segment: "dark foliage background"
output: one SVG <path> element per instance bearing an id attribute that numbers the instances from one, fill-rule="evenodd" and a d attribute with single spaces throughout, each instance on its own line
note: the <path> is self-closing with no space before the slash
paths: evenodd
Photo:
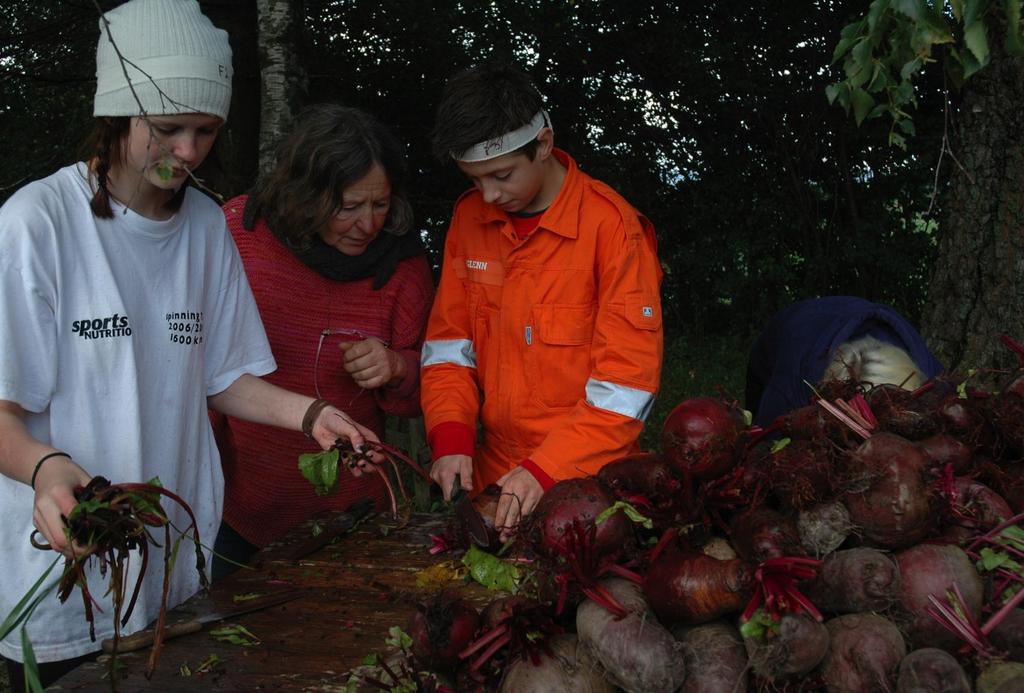
<path id="1" fill-rule="evenodd" d="M 823 90 L 840 75 L 830 58 L 841 27 L 864 10 L 864 3 L 840 0 L 803 3 L 580 2 L 521 0 L 479 3 L 384 0 L 293 1 L 294 10 L 304 18 L 303 62 L 309 75 L 308 101 L 336 101 L 369 109 L 389 123 L 407 144 L 417 213 L 436 253 L 440 249 L 451 205 L 467 184 L 452 165 L 432 159 L 427 138 L 440 85 L 456 70 L 488 57 L 510 58 L 529 72 L 548 99 L 558 144 L 574 155 L 585 170 L 613 185 L 656 223 L 664 272 L 665 321 L 671 334 L 751 336 L 774 310 L 793 300 L 823 294 L 854 294 L 892 304 L 916 321 L 925 300 L 927 276 L 935 255 L 934 223 L 926 216 L 936 179 L 934 170 L 943 129 L 941 84 L 921 82 L 915 119 L 919 133 L 907 153 L 885 146 L 887 122 L 873 120 L 858 129 L 840 108 L 829 106 Z M 8 0 L 0 11 L 0 136 L 3 142 L 0 196 L 75 159 L 90 124 L 97 12 L 91 1 Z M 252 183 L 252 162 L 253 124 L 260 117 L 250 94 L 259 88 L 252 34 L 230 27 L 236 58 L 236 101 L 226 135 L 228 152 L 206 178 L 226 198 Z M 253 19 L 257 10 L 255 1 L 221 0 L 202 4 L 220 25 Z"/>

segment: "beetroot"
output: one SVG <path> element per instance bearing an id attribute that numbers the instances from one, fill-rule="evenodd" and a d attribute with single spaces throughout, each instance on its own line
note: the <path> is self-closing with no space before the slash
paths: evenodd
<path id="1" fill-rule="evenodd" d="M 909 653 L 899 665 L 896 693 L 971 693 L 971 686 L 966 674 L 955 658 L 948 653 L 938 648 L 922 648 Z"/>
<path id="2" fill-rule="evenodd" d="M 1024 690 L 1024 664 L 1016 662 L 994 662 L 985 667 L 976 682 L 976 693 L 1012 693 Z"/>
<path id="3" fill-rule="evenodd" d="M 871 548 L 855 548 L 830 554 L 824 559 L 818 579 L 804 586 L 808 598 L 820 609 L 839 614 L 886 610 L 898 600 L 900 580 L 899 570 L 895 561 L 888 555 Z"/>
<path id="4" fill-rule="evenodd" d="M 930 503 L 930 492 L 922 476 L 926 461 L 922 452 L 912 443 L 906 439 L 890 433 L 877 433 L 863 443 L 853 452 L 850 462 L 851 470 L 860 483 L 843 497 L 854 524 L 860 528 L 860 532 L 866 543 L 884 548 L 902 548 L 916 544 L 927 536 L 933 524 L 933 515 Z"/>
<path id="5" fill-rule="evenodd" d="M 672 632 L 682 645 L 685 658 L 687 675 L 684 684 L 679 693 L 728 693 L 747 690 L 747 656 L 743 641 L 737 629 L 732 625 L 723 621 L 716 621 L 708 624 L 678 629 Z"/>
<path id="6" fill-rule="evenodd" d="M 645 452 L 631 455 L 609 463 L 602 467 L 597 476 L 612 492 L 616 498 L 630 503 L 653 521 L 658 529 L 673 525 L 683 509 L 679 507 L 681 500 L 682 483 L 675 476 L 671 467 L 660 455 Z"/>
<path id="7" fill-rule="evenodd" d="M 843 448 L 849 447 L 859 438 L 844 424 L 817 404 L 811 404 L 792 411 L 779 419 L 772 427 L 777 427 L 778 432 L 793 439 L 820 441 L 829 441 Z"/>
<path id="8" fill-rule="evenodd" d="M 972 455 L 971 449 L 959 439 L 947 434 L 937 434 L 924 439 L 917 443 L 918 447 L 927 459 L 927 468 L 934 472 L 941 472 L 947 464 L 952 464 L 954 473 L 963 473 L 968 469 Z"/>
<path id="9" fill-rule="evenodd" d="M 742 559 L 720 560 L 698 553 L 667 547 L 650 565 L 644 579 L 643 591 L 660 622 L 667 624 L 700 624 L 742 610 L 752 594 L 755 583 L 753 566 Z"/>
<path id="10" fill-rule="evenodd" d="M 828 621 L 826 625 L 830 638 L 829 651 L 823 663 L 821 672 L 829 693 L 861 693 L 865 691 L 891 691 L 895 685 L 899 666 L 907 651 L 903 638 L 898 628 L 888 619 L 872 613 L 861 613 L 844 615 Z"/>
<path id="11" fill-rule="evenodd" d="M 865 397 L 877 421 L 877 429 L 895 434 L 910 440 L 920 440 L 939 432 L 939 417 L 931 407 L 927 406 L 927 400 L 919 399 L 911 392 L 896 385 L 880 384 L 869 391 Z"/>
<path id="12" fill-rule="evenodd" d="M 784 508 L 801 509 L 833 495 L 833 486 L 831 462 L 832 455 L 827 444 L 820 440 L 802 440 L 796 439 L 767 457 L 766 461 L 769 465 L 768 480 L 772 493 Z"/>
<path id="13" fill-rule="evenodd" d="M 839 548 L 854 529 L 851 520 L 849 512 L 841 502 L 833 501 L 816 505 L 801 511 L 797 517 L 796 524 L 801 543 L 807 554 L 817 557 L 822 557 Z"/>
<path id="14" fill-rule="evenodd" d="M 825 626 L 804 614 L 785 614 L 778 623 L 777 632 L 766 631 L 760 635 L 743 638 L 751 668 L 756 674 L 769 681 L 806 674 L 816 667 L 822 660 L 829 648 L 829 636 Z"/>
<path id="15" fill-rule="evenodd" d="M 593 525 L 598 515 L 611 506 L 613 502 L 612 496 L 596 478 L 576 478 L 558 482 L 545 493 L 530 516 L 530 536 L 539 552 L 552 558 L 568 551 L 568 534 L 574 524 L 587 528 Z M 596 526 L 596 536 L 591 550 L 596 557 L 618 555 L 626 548 L 633 535 L 633 524 L 622 512 L 616 512 Z"/>
<path id="16" fill-rule="evenodd" d="M 731 543 L 740 557 L 759 563 L 770 558 L 805 555 L 794 520 L 764 506 L 759 506 L 740 515 L 733 521 L 731 529 Z"/>
<path id="17" fill-rule="evenodd" d="M 950 545 L 922 544 L 898 553 L 896 559 L 900 574 L 900 605 L 906 633 L 911 644 L 916 647 L 935 646 L 955 654 L 962 642 L 955 635 L 947 630 L 925 611 L 931 605 L 928 596 L 933 595 L 943 601 L 955 582 L 964 597 L 966 609 L 976 615 L 981 613 L 983 590 L 982 581 L 964 550 Z"/>
<path id="18" fill-rule="evenodd" d="M 990 634 L 990 642 L 998 649 L 1008 654 L 1009 659 L 1020 662 L 1024 662 L 1024 609 L 1014 609 L 1009 611 Z"/>
<path id="19" fill-rule="evenodd" d="M 714 479 L 728 472 L 736 463 L 738 448 L 747 425 L 744 413 L 736 404 L 709 397 L 698 397 L 682 401 L 666 417 L 662 430 L 662 451 L 668 461 L 683 478 Z"/>
<path id="20" fill-rule="evenodd" d="M 679 688 L 686 676 L 685 661 L 680 651 L 681 646 L 653 616 L 638 585 L 626 580 L 613 578 L 602 581 L 602 587 L 629 611 L 625 617 L 616 618 L 600 605 L 586 599 L 579 607 L 576 616 L 576 628 L 581 646 L 587 649 L 605 671 L 612 682 L 629 692 L 672 693 Z"/>
<path id="21" fill-rule="evenodd" d="M 956 477 L 955 482 L 955 491 L 956 501 L 952 505 L 952 523 L 973 530 L 975 534 L 988 529 L 1013 516 L 1013 512 L 1007 502 L 993 490 L 981 483 L 965 477 Z"/>
<path id="22" fill-rule="evenodd" d="M 453 593 L 445 592 L 430 598 L 423 603 L 419 604 L 408 625 L 408 633 L 412 639 L 412 653 L 426 667 L 447 670 L 453 668 L 459 661 L 458 653 L 472 641 L 480 622 L 477 610 L 471 605 Z"/>
<path id="23" fill-rule="evenodd" d="M 998 433 L 1002 442 L 1017 456 L 1024 452 L 1024 396 L 1013 391 L 1001 393 L 990 399 L 986 406 L 986 410 L 994 428 Z M 1024 376 L 1015 381 L 1024 383 Z"/>
<path id="24" fill-rule="evenodd" d="M 575 693 L 614 693 L 615 687 L 600 674 L 596 665 L 583 648 L 579 647 L 577 635 L 563 634 L 552 637 L 550 641 L 551 655 L 542 655 L 537 665 L 528 659 L 519 658 L 505 666 L 498 693 L 548 693 L 552 691 L 571 691 Z"/>

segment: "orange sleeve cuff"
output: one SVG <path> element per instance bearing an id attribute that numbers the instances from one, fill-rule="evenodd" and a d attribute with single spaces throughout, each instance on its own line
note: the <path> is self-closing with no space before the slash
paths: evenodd
<path id="1" fill-rule="evenodd" d="M 522 461 L 520 465 L 532 474 L 541 485 L 545 493 L 557 482 L 532 460 L 528 458 Z"/>
<path id="2" fill-rule="evenodd" d="M 429 431 L 427 438 L 433 461 L 448 455 L 458 454 L 472 456 L 475 449 L 475 433 L 472 428 L 462 423 L 454 421 L 449 421 L 438 424 Z"/>

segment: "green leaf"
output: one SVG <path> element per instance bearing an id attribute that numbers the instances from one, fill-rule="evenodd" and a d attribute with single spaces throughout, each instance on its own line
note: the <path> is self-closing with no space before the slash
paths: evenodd
<path id="1" fill-rule="evenodd" d="M 827 85 L 825 89 L 826 94 L 829 104 L 833 104 L 838 96 L 841 89 L 842 85 L 841 83 Z"/>
<path id="2" fill-rule="evenodd" d="M 339 465 L 340 453 L 338 449 L 334 448 L 330 450 L 314 453 L 307 453 L 299 456 L 298 467 L 303 476 L 313 484 L 317 495 L 326 496 L 336 491 L 339 484 Z"/>
<path id="3" fill-rule="evenodd" d="M 410 649 L 412 645 L 412 638 L 399 627 L 397 626 L 393 626 L 389 628 L 389 637 L 384 641 L 387 645 L 404 650 Z"/>
<path id="4" fill-rule="evenodd" d="M 59 554 L 46 570 L 37 580 L 29 590 L 15 606 L 0 626 L 0 640 L 4 639 L 20 624 L 28 619 L 37 604 L 57 586 L 61 578 L 57 578 L 40 591 L 43 584 L 59 561 L 64 558 Z"/>
<path id="5" fill-rule="evenodd" d="M 886 10 L 888 10 L 890 6 L 890 0 L 874 0 L 869 7 L 867 16 L 869 32 L 874 30 L 879 20 Z"/>
<path id="6" fill-rule="evenodd" d="M 1005 0 L 1005 10 L 1007 26 L 1005 42 L 1006 49 L 1009 54 L 1015 56 L 1020 56 L 1024 55 L 1024 41 L 1022 41 L 1021 28 L 1021 0 Z"/>
<path id="7" fill-rule="evenodd" d="M 964 42 L 973 55 L 978 64 L 978 70 L 988 64 L 990 56 L 987 34 L 985 25 L 983 21 L 977 21 L 969 26 L 965 26 L 964 35 Z"/>
<path id="8" fill-rule="evenodd" d="M 647 529 L 653 529 L 653 524 L 652 520 L 640 513 L 634 506 L 627 502 L 619 500 L 614 503 L 614 504 L 600 513 L 595 519 L 595 524 L 598 525 L 602 523 L 615 513 L 621 511 L 634 523 L 641 525 Z"/>
<path id="9" fill-rule="evenodd" d="M 901 67 L 900 76 L 902 80 L 907 80 L 922 67 L 924 63 L 923 59 L 919 56 L 909 61 Z"/>
<path id="10" fill-rule="evenodd" d="M 991 571 L 1000 568 L 1005 568 L 1009 570 L 1017 571 L 1021 571 L 1021 565 L 1005 552 L 986 547 L 980 551 L 977 563 L 979 569 L 985 571 Z"/>
<path id="11" fill-rule="evenodd" d="M 770 454 L 775 454 L 786 448 L 792 442 L 791 438 L 787 437 L 783 437 L 783 438 L 776 440 L 772 445 L 770 449 Z"/>
<path id="12" fill-rule="evenodd" d="M 173 168 L 169 159 L 164 158 L 157 164 L 156 169 L 158 176 L 163 182 L 167 182 L 171 180 L 173 176 Z"/>
<path id="13" fill-rule="evenodd" d="M 361 663 L 365 666 L 376 666 L 378 663 L 378 656 L 375 654 L 370 654 L 365 656 Z"/>
<path id="14" fill-rule="evenodd" d="M 852 86 L 857 86 L 867 80 L 870 75 L 872 45 L 870 40 L 865 36 L 854 46 L 852 50 L 845 66 L 846 73 L 851 82 L 859 79 L 859 83 Z"/>
<path id="15" fill-rule="evenodd" d="M 916 129 L 914 125 L 913 120 L 909 118 L 902 118 L 896 122 L 898 126 L 905 134 L 912 136 L 916 134 Z"/>
<path id="16" fill-rule="evenodd" d="M 30 693 L 43 693 L 37 662 L 34 653 L 26 628 L 22 628 L 21 633 L 21 640 L 23 659 L 24 687 Z"/>
<path id="17" fill-rule="evenodd" d="M 741 623 L 740 630 L 742 638 L 759 638 L 769 634 L 778 632 L 779 624 L 764 608 L 758 608 L 748 621 Z"/>
<path id="18" fill-rule="evenodd" d="M 921 0 L 896 0 L 893 5 L 894 10 L 906 16 L 912 20 L 917 21 L 927 13 L 927 9 Z"/>
<path id="19" fill-rule="evenodd" d="M 210 635 L 218 640 L 241 646 L 252 646 L 260 643 L 260 639 L 243 626 L 235 624 L 210 631 Z"/>
<path id="20" fill-rule="evenodd" d="M 519 565 L 498 558 L 472 545 L 463 557 L 462 562 L 468 569 L 472 579 L 490 590 L 499 590 L 514 593 L 518 591 L 523 575 L 522 569 Z"/>
<path id="21" fill-rule="evenodd" d="M 858 126 L 862 123 L 875 104 L 874 99 L 863 89 L 859 88 L 852 90 L 851 97 L 855 119 Z"/>

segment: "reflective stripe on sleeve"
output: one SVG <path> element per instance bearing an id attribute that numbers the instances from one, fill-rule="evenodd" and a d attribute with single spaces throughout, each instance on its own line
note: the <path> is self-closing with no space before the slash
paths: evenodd
<path id="1" fill-rule="evenodd" d="M 586 385 L 586 397 L 588 404 L 594 407 L 614 412 L 624 416 L 644 421 L 650 412 L 654 401 L 654 393 L 606 381 L 602 381 L 591 378 Z"/>
<path id="2" fill-rule="evenodd" d="M 452 340 L 433 340 L 424 342 L 421 357 L 421 368 L 446 363 L 464 367 L 476 369 L 477 363 L 473 341 L 466 339 L 456 339 Z"/>

